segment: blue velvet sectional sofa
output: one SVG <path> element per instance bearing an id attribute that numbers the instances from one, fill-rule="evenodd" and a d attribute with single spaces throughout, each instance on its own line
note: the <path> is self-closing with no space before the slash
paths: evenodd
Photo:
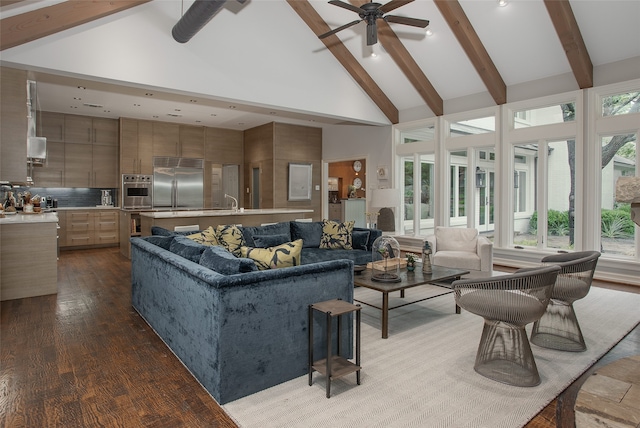
<path id="1" fill-rule="evenodd" d="M 220 247 L 203 250 L 177 233 L 156 229 L 162 236 L 131 238 L 132 305 L 219 404 L 223 404 L 306 374 L 308 361 L 308 306 L 313 303 L 337 298 L 353 302 L 353 266 L 371 261 L 370 245 L 381 232 L 377 230 L 360 229 L 359 244 L 363 248 L 351 250 L 324 250 L 310 246 L 317 239 L 318 223 L 283 222 L 274 225 L 241 228 L 247 245 L 252 245 L 254 238 L 288 233 L 293 238 L 305 233 L 300 266 L 260 271 L 253 270 L 249 260 L 222 254 Z M 325 318 L 319 316 L 314 321 L 314 356 L 324 357 Z M 345 321 L 342 325 L 343 349 L 350 349 L 353 342 L 353 324 Z"/>

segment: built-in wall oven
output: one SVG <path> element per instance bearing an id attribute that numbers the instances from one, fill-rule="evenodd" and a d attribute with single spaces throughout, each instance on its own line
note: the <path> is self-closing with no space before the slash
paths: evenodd
<path id="1" fill-rule="evenodd" d="M 127 209 L 139 209 L 152 208 L 153 204 L 153 175 L 133 174 L 122 174 L 122 208 Z"/>

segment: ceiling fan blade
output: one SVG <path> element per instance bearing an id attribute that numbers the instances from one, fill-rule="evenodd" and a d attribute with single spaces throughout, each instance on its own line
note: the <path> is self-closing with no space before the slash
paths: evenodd
<path id="1" fill-rule="evenodd" d="M 414 1 L 415 0 L 393 0 L 379 7 L 379 10 L 385 13 L 389 12 L 395 9 L 405 5 Z"/>
<path id="2" fill-rule="evenodd" d="M 360 8 L 339 0 L 331 0 L 327 3 L 337 6 L 338 6 L 357 13 L 359 14 L 364 12 L 365 11 Z"/>
<path id="3" fill-rule="evenodd" d="M 377 43 L 377 27 L 374 22 L 373 24 L 368 23 L 366 33 L 367 31 L 367 46 L 369 46 L 373 45 Z"/>
<path id="4" fill-rule="evenodd" d="M 321 40 L 322 39 L 338 32 L 345 29 L 357 24 L 363 20 L 356 20 L 349 23 L 330 31 L 326 33 L 325 33 L 318 36 Z"/>
<path id="5" fill-rule="evenodd" d="M 426 28 L 429 24 L 429 20 L 418 19 L 414 18 L 405 17 L 389 15 L 383 18 L 386 22 L 403 24 L 412 26 L 417 27 Z"/>

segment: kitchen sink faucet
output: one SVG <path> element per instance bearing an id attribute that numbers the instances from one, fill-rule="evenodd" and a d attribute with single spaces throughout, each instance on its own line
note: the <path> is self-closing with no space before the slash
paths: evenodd
<path id="1" fill-rule="evenodd" d="M 231 209 L 235 212 L 239 211 L 238 210 L 238 200 L 234 197 L 230 195 L 226 194 L 225 193 L 225 198 L 229 198 L 233 200 Z M 234 204 L 233 202 L 235 202 L 235 206 Z"/>

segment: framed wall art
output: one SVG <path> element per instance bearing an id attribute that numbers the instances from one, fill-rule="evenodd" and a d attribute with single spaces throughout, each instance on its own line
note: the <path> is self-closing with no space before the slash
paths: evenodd
<path id="1" fill-rule="evenodd" d="M 312 176 L 312 164 L 289 163 L 288 201 L 302 201 L 311 200 Z"/>

